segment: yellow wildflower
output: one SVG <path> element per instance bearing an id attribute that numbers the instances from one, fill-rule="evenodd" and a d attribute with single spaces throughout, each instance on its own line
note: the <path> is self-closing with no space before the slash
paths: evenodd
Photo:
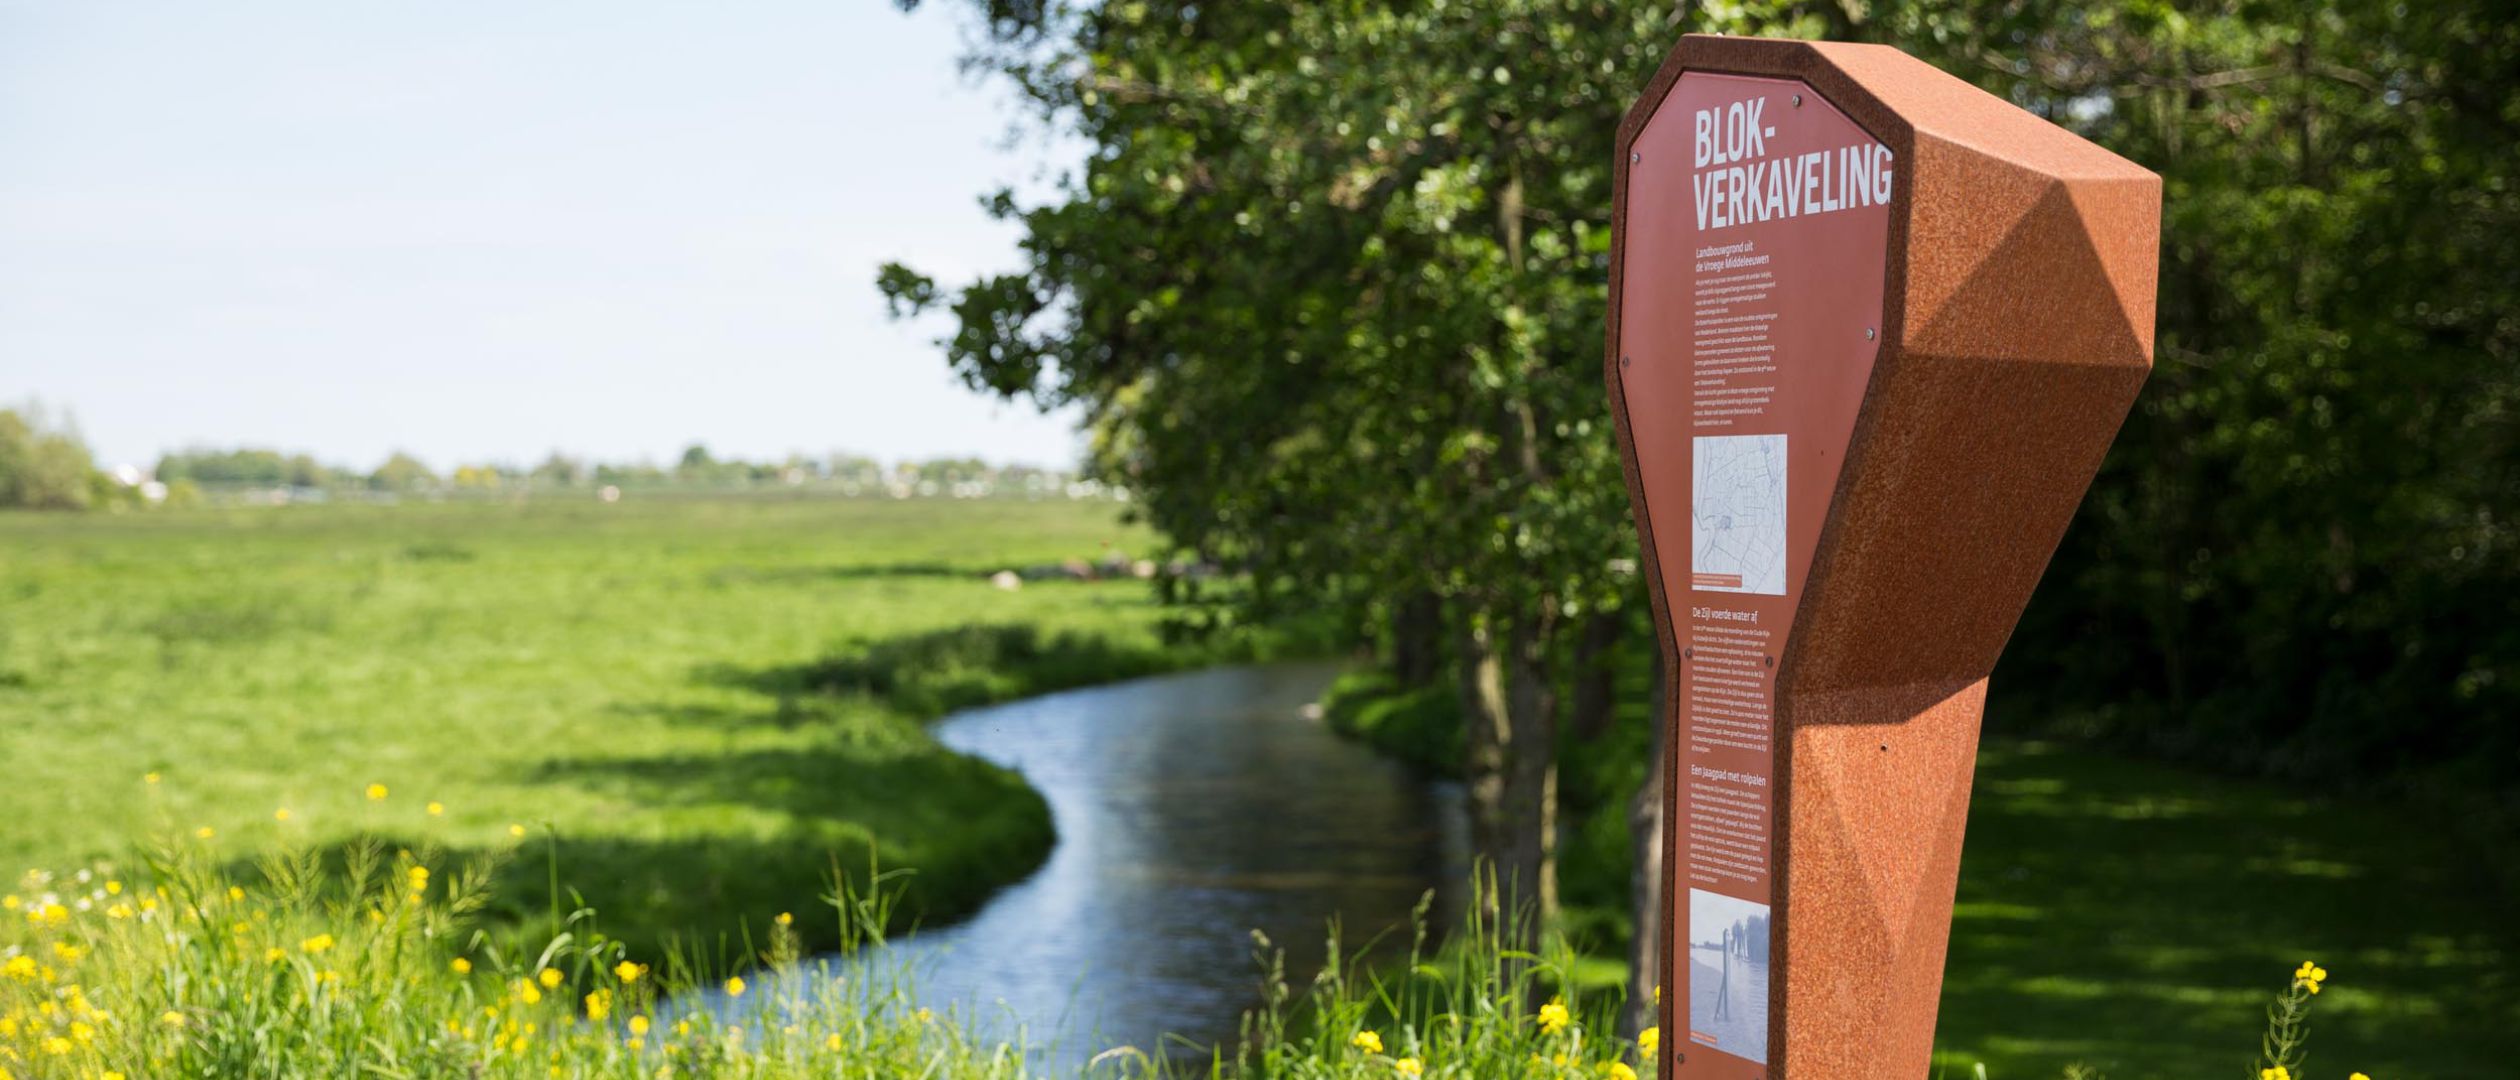
<path id="1" fill-rule="evenodd" d="M 930 1022 L 933 1018 L 933 1013 L 929 1008 L 921 1007 L 914 1011 L 912 1018 L 914 1022 L 922 1024 Z"/>
<path id="2" fill-rule="evenodd" d="M 65 1056 L 75 1051 L 75 1045 L 68 1038 L 56 1035 L 45 1039 L 41 1045 L 44 1052 L 54 1056 Z"/>
<path id="3" fill-rule="evenodd" d="M 536 977 L 544 989 L 557 989 L 564 980 L 564 976 L 555 969 L 543 968 Z"/>
<path id="4" fill-rule="evenodd" d="M 117 903 L 108 908 L 106 913 L 109 918 L 119 920 L 130 919 L 134 914 L 133 909 L 127 904 Z"/>
<path id="5" fill-rule="evenodd" d="M 22 980 L 34 979 L 38 969 L 37 963 L 31 956 L 19 955 L 8 959 L 4 965 L 0 965 L 0 972 L 10 977 Z"/>
<path id="6" fill-rule="evenodd" d="M 2261 1080 L 2292 1080 L 2291 1075 L 2285 1066 L 2280 1065 L 2261 1070 Z"/>
<path id="7" fill-rule="evenodd" d="M 1398 1075 L 1412 1078 L 1421 1076 L 1423 1072 L 1423 1064 L 1419 1059 L 1412 1057 L 1398 1059 L 1394 1063 L 1394 1069 Z"/>
<path id="8" fill-rule="evenodd" d="M 162 778 L 160 773 L 152 771 L 144 775 L 144 782 L 150 785 L 155 785 L 159 784 Z"/>
<path id="9" fill-rule="evenodd" d="M 645 1016 L 637 1016 L 630 1019 L 627 1026 L 633 1036 L 643 1036 L 651 1029 L 651 1020 Z"/>
<path id="10" fill-rule="evenodd" d="M 84 955 L 84 951 L 80 946 L 64 941 L 55 941 L 52 946 L 53 953 L 65 963 L 75 963 Z"/>
<path id="11" fill-rule="evenodd" d="M 275 963 L 285 959 L 287 955 L 286 950 L 274 945 L 266 950 L 265 957 L 266 963 Z"/>
<path id="12" fill-rule="evenodd" d="M 541 991 L 529 980 L 519 980 L 517 996 L 522 1003 L 529 1005 L 538 1004 L 542 999 Z"/>
<path id="13" fill-rule="evenodd" d="M 428 815 L 434 817 L 444 816 L 445 807 L 441 802 L 431 801 L 426 806 L 425 810 Z"/>
<path id="14" fill-rule="evenodd" d="M 792 926 L 794 921 L 793 913 L 783 912 L 776 917 L 775 921 L 777 925 L 783 928 Z"/>
<path id="15" fill-rule="evenodd" d="M 118 880 L 109 880 L 106 883 L 105 887 L 108 895 L 120 895 L 123 890 L 123 884 Z"/>
<path id="16" fill-rule="evenodd" d="M 125 1080 L 125 1075 L 117 1071 L 106 1070 L 100 1074 L 99 1080 Z"/>
<path id="17" fill-rule="evenodd" d="M 453 972 L 459 975 L 469 975 L 472 970 L 472 964 L 466 957 L 454 957 L 450 962 L 450 967 Z"/>
<path id="18" fill-rule="evenodd" d="M 1554 1034 L 1562 1030 L 1571 1023 L 1571 1014 L 1561 1000 L 1554 999 L 1539 1009 L 1536 1019 L 1545 1034 Z"/>
<path id="19" fill-rule="evenodd" d="M 427 867 L 415 865 L 409 869 L 408 876 L 410 887 L 414 892 L 426 891 L 431 874 Z"/>
<path id="20" fill-rule="evenodd" d="M 583 1001 L 588 1018 L 593 1021 L 602 1021 L 608 1017 L 612 1001 L 612 991 L 599 989 L 584 996 Z"/>
<path id="21" fill-rule="evenodd" d="M 644 966 L 625 959 L 616 966 L 614 971 L 619 981 L 625 984 L 635 983 L 648 969 Z"/>
<path id="22" fill-rule="evenodd" d="M 724 990 L 729 997 L 740 997 L 745 991 L 746 985 L 742 977 L 731 977 L 724 983 Z"/>
<path id="23" fill-rule="evenodd" d="M 9 894 L 0 898 L 0 909 L 12 911 L 20 909 L 23 903 L 22 898 L 15 894 Z"/>
<path id="24" fill-rule="evenodd" d="M 1349 1044 L 1370 1054 L 1378 1054 L 1383 1052 L 1384 1044 L 1377 1031 L 1368 1029 L 1360 1031 L 1351 1037 Z"/>
<path id="25" fill-rule="evenodd" d="M 508 831 L 512 838 L 522 838 L 526 836 L 527 832 L 526 828 L 520 824 L 511 824 Z"/>
<path id="26" fill-rule="evenodd" d="M 844 1043 L 842 1036 L 835 1033 L 828 1036 L 825 1041 L 825 1046 L 828 1051 L 838 1053 L 843 1049 Z"/>
<path id="27" fill-rule="evenodd" d="M 240 886 L 230 886 L 227 892 L 228 897 L 231 902 L 241 902 L 245 897 L 245 892 Z"/>
<path id="28" fill-rule="evenodd" d="M 186 1026 L 187 1020 L 184 1014 L 178 1011 L 170 1010 L 162 1014 L 160 1019 L 162 1024 L 168 1027 L 179 1029 Z"/>
<path id="29" fill-rule="evenodd" d="M 1637 1040 L 1640 1051 L 1649 1055 L 1657 1050 L 1659 1042 L 1659 1026 L 1645 1028 L 1638 1033 Z"/>
<path id="30" fill-rule="evenodd" d="M 2372 1080 L 2368 1075 L 2359 1071 L 2350 1074 L 2349 1080 Z"/>
<path id="31" fill-rule="evenodd" d="M 216 834 L 215 829 L 207 825 L 199 827 L 195 830 L 195 834 L 198 839 L 205 840 L 212 839 Z"/>
<path id="32" fill-rule="evenodd" d="M 304 939 L 301 943 L 301 950 L 310 955 L 320 954 L 333 948 L 337 943 L 332 935 L 325 933 Z"/>
<path id="33" fill-rule="evenodd" d="M 382 801 L 388 797 L 389 791 L 386 785 L 379 783 L 373 783 L 368 785 L 365 791 L 366 798 L 371 801 Z"/>
<path id="34" fill-rule="evenodd" d="M 1637 1073 L 1624 1062 L 1614 1061 L 1607 1064 L 1604 1068 L 1604 1074 L 1612 1080 L 1637 1080 Z"/>

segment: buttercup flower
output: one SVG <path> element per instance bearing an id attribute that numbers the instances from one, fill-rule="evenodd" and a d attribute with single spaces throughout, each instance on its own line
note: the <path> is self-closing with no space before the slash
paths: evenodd
<path id="1" fill-rule="evenodd" d="M 511 824 L 509 827 L 509 834 L 514 838 L 522 838 L 526 836 L 527 830 L 522 824 Z"/>
<path id="2" fill-rule="evenodd" d="M 1637 1080 L 1637 1073 L 1624 1062 L 1614 1061 L 1607 1064 L 1604 1068 L 1604 1074 L 1612 1080 Z"/>
<path id="3" fill-rule="evenodd" d="M 455 973 L 461 975 L 471 974 L 472 964 L 466 957 L 454 957 L 450 962 L 450 969 Z"/>
<path id="4" fill-rule="evenodd" d="M 555 969 L 545 968 L 538 973 L 537 978 L 544 989 L 556 989 L 561 985 L 564 976 Z"/>
<path id="5" fill-rule="evenodd" d="M 1383 1053 L 1384 1045 L 1377 1031 L 1369 1030 L 1358 1031 L 1350 1040 L 1351 1045 L 1370 1054 Z"/>
<path id="6" fill-rule="evenodd" d="M 1554 1034 L 1562 1030 L 1571 1023 L 1571 1014 L 1561 1000 L 1554 999 L 1539 1009 L 1536 1019 L 1544 1033 Z"/>
<path id="7" fill-rule="evenodd" d="M 621 983 L 628 984 L 636 982 L 647 970 L 644 966 L 625 959 L 613 971 Z"/>
<path id="8" fill-rule="evenodd" d="M 1409 1077 L 1420 1077 L 1423 1072 L 1423 1064 L 1419 1059 L 1411 1057 L 1398 1059 L 1394 1063 L 1395 1072 L 1400 1076 Z"/>
<path id="9" fill-rule="evenodd" d="M 276 821 L 285 822 L 291 819 L 291 811 L 285 807 L 275 809 L 274 818 Z"/>
<path id="10" fill-rule="evenodd" d="M 729 997 L 740 997 L 745 991 L 746 985 L 742 977 L 731 977 L 724 983 L 724 990 Z"/>
<path id="11" fill-rule="evenodd" d="M 425 811 L 428 815 L 434 817 L 443 816 L 446 807 L 440 802 L 432 801 L 426 804 Z"/>
<path id="12" fill-rule="evenodd" d="M 208 826 L 203 826 L 195 829 L 195 834 L 198 839 L 207 840 L 215 837 L 215 829 Z"/>
<path id="13" fill-rule="evenodd" d="M 1645 1028 L 1637 1034 L 1637 1042 L 1640 1050 L 1646 1054 L 1652 1054 L 1657 1050 L 1659 1042 L 1659 1026 Z"/>
<path id="14" fill-rule="evenodd" d="M 2261 1080 L 2292 1080 L 2291 1075 L 2286 1067 L 2280 1065 L 2261 1070 Z"/>
<path id="15" fill-rule="evenodd" d="M 387 798 L 389 794 L 389 790 L 386 785 L 379 783 L 371 783 L 365 790 L 366 798 L 371 801 L 381 801 Z"/>
<path id="16" fill-rule="evenodd" d="M 333 948 L 336 944 L 334 937 L 327 933 L 304 939 L 301 943 L 301 950 L 311 955 L 320 954 Z"/>
<path id="17" fill-rule="evenodd" d="M 630 1019 L 627 1026 L 633 1036 L 643 1036 L 650 1030 L 651 1022 L 647 1016 L 637 1016 Z"/>

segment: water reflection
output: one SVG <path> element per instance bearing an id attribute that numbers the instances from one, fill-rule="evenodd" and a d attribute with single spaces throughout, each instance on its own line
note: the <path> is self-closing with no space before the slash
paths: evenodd
<path id="1" fill-rule="evenodd" d="M 1231 1039 L 1240 1014 L 1258 1000 L 1249 931 L 1260 928 L 1287 949 L 1298 980 L 1318 964 L 1326 921 L 1341 917 L 1351 943 L 1406 922 L 1413 904 L 1444 877 L 1459 843 L 1457 797 L 1335 735 L 1302 714 L 1336 672 L 1329 664 L 1284 664 L 1221 668 L 1054 695 L 957 714 L 936 726 L 938 738 L 953 748 L 1018 769 L 1045 795 L 1056 817 L 1060 843 L 1041 871 L 997 896 L 968 923 L 926 932 L 892 951 L 916 963 L 922 1002 L 976 1019 L 985 1032 L 1005 1037 L 1019 1026 L 1069 1064 L 1124 1042 L 1151 1050 L 1166 1032 L 1206 1045 Z"/>

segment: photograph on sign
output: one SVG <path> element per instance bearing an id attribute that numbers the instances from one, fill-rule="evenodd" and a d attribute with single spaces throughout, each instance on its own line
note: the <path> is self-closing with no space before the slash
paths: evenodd
<path id="1" fill-rule="evenodd" d="M 1768 905 L 1698 889 L 1689 890 L 1689 956 L 1692 967 L 1689 1009 L 1689 1041 L 1759 1063 L 1767 1062 L 1769 979 L 1770 910 Z"/>

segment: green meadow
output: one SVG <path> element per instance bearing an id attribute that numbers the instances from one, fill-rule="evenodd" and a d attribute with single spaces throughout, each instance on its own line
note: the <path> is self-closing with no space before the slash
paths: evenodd
<path id="1" fill-rule="evenodd" d="M 951 916 L 1036 865 L 1054 839 L 1045 806 L 1017 776 L 941 749 L 921 725 L 945 707 L 1163 667 L 1148 588 L 1134 582 L 1034 582 L 1015 592 L 991 587 L 989 571 L 1149 548 L 1109 502 L 677 498 L 249 508 L 111 515 L 0 514 L 0 867 L 55 867 L 122 858 L 141 837 L 209 832 L 232 855 L 365 833 L 429 839 L 459 851 L 521 849 L 496 893 L 517 917 L 549 911 L 552 874 L 602 911 L 608 931 L 636 942 L 687 932 L 701 939 L 812 899 L 837 865 L 915 867 L 907 918 Z"/>
<path id="2" fill-rule="evenodd" d="M 256 854 L 376 837 L 440 869 L 490 865 L 471 915 L 448 909 L 372 926 L 279 888 L 244 902 L 305 973 L 427 988 L 398 1012 L 384 993 L 293 990 L 294 1024 L 336 1042 L 285 1050 L 291 1061 L 362 1062 L 380 1038 L 494 1067 L 486 1075 L 542 1075 L 512 1041 L 462 1019 L 492 990 L 512 1013 L 532 955 L 568 927 L 570 995 L 592 993 L 618 959 L 690 958 L 695 975 L 827 948 L 857 931 L 821 903 L 836 871 L 910 867 L 891 924 L 949 919 L 1037 865 L 1055 839 L 1045 806 L 1017 775 L 944 751 L 924 723 L 953 707 L 1199 663 L 1213 654 L 1162 643 L 1160 610 L 1140 583 L 1032 582 L 1008 592 L 987 582 L 990 571 L 1153 550 L 1110 502 L 636 497 L 610 506 L 591 499 L 193 510 L 132 514 L 0 514 L 0 875 L 92 865 L 141 881 L 165 877 L 132 859 L 143 839 L 172 838 L 210 874 L 259 883 Z M 1992 739 L 1982 755 L 1948 965 L 1937 1060 L 1947 1076 L 2051 1077 L 2077 1061 L 2122 1078 L 2233 1075 L 2253 1051 L 2268 1000 L 2302 959 L 2330 969 L 2312 1044 L 2321 1078 L 2492 1077 L 2520 1058 L 2520 979 L 2489 859 L 2412 812 L 2046 744 Z M 1448 1043 L 1399 1023 L 1409 1009 L 1339 998 L 1305 1021 L 1304 1054 L 1339 1063 L 1307 1075 L 1389 1076 L 1403 1052 L 1449 1060 L 1480 1075 L 1550 1046 L 1517 990 L 1464 1004 L 1447 983 L 1426 1008 L 1495 1012 Z M 902 1068 L 951 1058 L 942 1075 L 1016 1075 L 995 1050 L 900 1017 L 893 1001 L 846 1005 L 785 1043 L 807 1062 L 827 1040 L 892 1045 Z M 129 953 L 130 971 L 199 964 L 229 980 L 269 967 L 260 950 L 174 957 L 91 911 L 27 932 Z M 1332 718 L 1372 745 L 1444 771 L 1456 735 L 1434 702 Z M 95 976 L 131 1009 L 188 1012 L 253 1030 L 254 1005 L 165 1000 L 154 980 Z M 510 946 L 467 980 L 404 953 L 467 946 L 436 927 L 475 927 Z M 601 1032 L 567 1028 L 576 1075 L 630 1075 L 643 1060 Z M 1625 873 L 1601 862 L 1623 842 L 1596 819 L 1574 842 L 1569 885 Z M 1569 774 L 1642 768 L 1628 723 L 1618 738 L 1568 750 Z M 1606 960 L 1567 958 L 1567 987 L 1602 1024 Z M 334 933 L 365 968 L 304 954 L 301 937 Z M 1376 1023 L 1393 1052 L 1368 1054 L 1346 1039 Z M 121 1061 L 104 1042 L 64 1061 Z M 250 1040 L 224 1050 L 250 1058 L 284 1051 Z M 587 906 L 597 924 L 545 921 Z M 575 997 L 536 1006 L 549 1024 Z"/>

